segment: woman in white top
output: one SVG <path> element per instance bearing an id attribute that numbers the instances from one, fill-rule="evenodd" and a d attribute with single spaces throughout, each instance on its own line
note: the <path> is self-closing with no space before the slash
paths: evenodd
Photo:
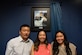
<path id="1" fill-rule="evenodd" d="M 53 55 L 76 55 L 76 46 L 73 44 L 67 41 L 67 39 L 65 33 L 61 31 L 57 31 L 55 35 L 54 43 L 53 41 L 52 44 Z"/>

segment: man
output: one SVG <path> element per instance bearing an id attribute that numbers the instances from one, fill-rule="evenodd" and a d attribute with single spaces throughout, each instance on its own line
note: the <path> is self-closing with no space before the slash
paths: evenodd
<path id="1" fill-rule="evenodd" d="M 47 22 L 47 18 L 45 17 L 43 12 L 40 12 L 40 16 L 36 16 L 36 18 L 34 24 L 37 28 L 38 27 L 42 26 L 42 27 L 47 25 L 43 22 Z"/>
<path id="2" fill-rule="evenodd" d="M 33 42 L 30 38 L 29 40 L 30 30 L 30 26 L 26 24 L 24 24 L 20 26 L 19 35 L 19 36 L 10 40 L 7 44 L 6 52 L 5 55 L 30 55 L 31 48 L 33 44 Z"/>

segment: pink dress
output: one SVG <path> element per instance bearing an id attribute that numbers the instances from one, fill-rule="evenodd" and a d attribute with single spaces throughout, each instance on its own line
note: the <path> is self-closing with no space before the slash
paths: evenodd
<path id="1" fill-rule="evenodd" d="M 34 51 L 34 55 L 50 55 L 50 46 L 52 45 L 48 44 L 47 48 L 45 44 L 41 44 L 43 45 L 39 45 L 39 47 L 38 51 Z"/>

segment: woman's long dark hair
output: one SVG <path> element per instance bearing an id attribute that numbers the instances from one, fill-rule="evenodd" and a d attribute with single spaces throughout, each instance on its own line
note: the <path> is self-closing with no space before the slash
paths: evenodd
<path id="1" fill-rule="evenodd" d="M 53 46 L 53 55 L 58 55 L 59 51 L 58 47 L 59 47 L 60 44 L 57 42 L 56 37 L 57 33 L 59 33 L 59 32 L 63 34 L 64 36 L 64 46 L 65 44 L 66 48 L 65 47 L 67 55 L 72 55 L 71 49 L 69 47 L 69 42 L 67 40 L 65 33 L 60 30 L 56 32 L 54 41 Z"/>
<path id="2" fill-rule="evenodd" d="M 48 44 L 47 39 L 47 35 L 45 31 L 42 29 L 38 31 L 37 37 L 34 43 L 34 50 L 37 51 L 38 51 L 38 46 L 40 45 L 40 41 L 38 36 L 41 31 L 44 31 L 46 35 L 46 40 L 45 38 L 44 45 L 45 43 L 47 47 Z"/>

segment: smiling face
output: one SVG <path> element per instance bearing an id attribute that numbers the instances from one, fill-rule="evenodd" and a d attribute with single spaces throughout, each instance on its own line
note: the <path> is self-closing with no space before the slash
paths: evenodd
<path id="1" fill-rule="evenodd" d="M 44 42 L 46 39 L 46 33 L 44 31 L 40 31 L 38 37 L 41 43 L 45 43 Z"/>
<path id="2" fill-rule="evenodd" d="M 20 31 L 19 32 L 19 33 L 24 40 L 27 40 L 29 36 L 30 32 L 30 28 L 28 27 L 22 27 Z"/>
<path id="3" fill-rule="evenodd" d="M 56 34 L 56 39 L 59 44 L 63 44 L 64 42 L 64 37 L 63 33 L 59 32 Z"/>

